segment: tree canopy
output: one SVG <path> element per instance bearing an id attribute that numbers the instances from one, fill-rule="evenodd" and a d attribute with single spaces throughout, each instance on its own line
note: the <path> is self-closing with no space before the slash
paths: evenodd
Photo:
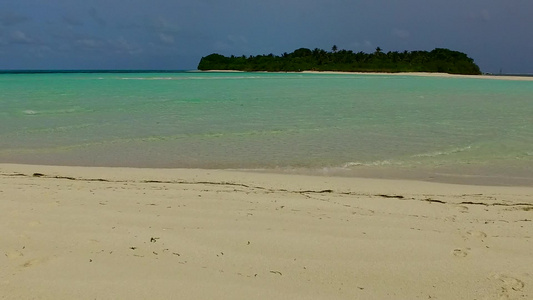
<path id="1" fill-rule="evenodd" d="M 312 50 L 305 48 L 298 49 L 291 53 L 283 53 L 280 57 L 272 54 L 252 56 L 233 56 L 227 57 L 216 53 L 201 58 L 198 66 L 198 70 L 229 70 L 283 72 L 314 71 L 375 72 L 397 73 L 402 72 L 432 72 L 456 74 L 469 74 L 474 75 L 481 74 L 479 67 L 475 64 L 473 59 L 461 52 L 441 48 L 437 48 L 431 51 L 422 51 L 384 52 L 378 47 L 374 53 L 354 52 L 350 50 L 337 50 L 335 46 L 331 52 L 316 48 Z"/>

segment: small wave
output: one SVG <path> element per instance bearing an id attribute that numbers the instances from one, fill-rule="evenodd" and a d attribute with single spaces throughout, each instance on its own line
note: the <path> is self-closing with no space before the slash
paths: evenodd
<path id="1" fill-rule="evenodd" d="M 347 169 L 352 167 L 365 166 L 381 166 L 396 165 L 400 164 L 400 163 L 392 161 L 393 160 L 379 160 L 381 161 L 365 162 L 348 162 L 343 165 L 342 168 Z"/>
<path id="2" fill-rule="evenodd" d="M 457 153 L 459 153 L 471 150 L 472 147 L 471 146 L 467 146 L 467 147 L 456 148 L 446 151 L 438 151 L 427 153 L 418 154 L 411 156 L 414 157 L 433 157 L 449 155 Z"/>
<path id="3" fill-rule="evenodd" d="M 237 79 L 268 79 L 268 77 L 254 76 L 227 76 L 207 77 L 203 77 L 197 76 L 199 77 L 188 77 L 180 78 L 178 79 L 187 80 L 218 80 Z"/>
<path id="4" fill-rule="evenodd" d="M 268 79 L 268 77 L 254 76 L 219 76 L 215 77 L 193 76 L 189 76 L 187 77 L 123 77 L 118 79 L 123 80 L 149 80 L 147 81 L 156 80 L 225 80 L 230 79 L 234 80 L 241 79 Z"/>
<path id="5" fill-rule="evenodd" d="M 158 77 L 140 78 L 136 78 L 127 77 L 123 78 L 119 78 L 122 80 L 172 80 L 177 78 L 169 77 Z"/>
<path id="6" fill-rule="evenodd" d="M 80 111 L 80 109 L 73 108 L 69 108 L 69 109 L 48 110 L 39 111 L 35 110 L 26 110 L 22 111 L 23 114 L 28 115 L 38 115 L 49 114 L 47 115 L 54 114 L 64 114 L 75 113 Z"/>

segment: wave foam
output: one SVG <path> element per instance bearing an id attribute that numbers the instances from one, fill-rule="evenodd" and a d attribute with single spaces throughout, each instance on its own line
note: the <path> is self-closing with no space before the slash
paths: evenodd
<path id="1" fill-rule="evenodd" d="M 381 161 L 365 162 L 348 162 L 343 165 L 342 168 L 347 169 L 352 167 L 365 166 L 379 166 L 396 165 L 400 164 L 400 163 L 389 160 L 379 160 Z"/>
<path id="2" fill-rule="evenodd" d="M 411 156 L 414 157 L 433 157 L 449 155 L 457 153 L 465 152 L 471 150 L 472 146 L 468 146 L 466 147 L 456 148 L 446 151 L 438 151 L 427 153 L 418 154 Z"/>
<path id="3" fill-rule="evenodd" d="M 211 80 L 232 79 L 266 79 L 265 77 L 255 76 L 230 76 L 212 77 L 190 76 L 188 77 L 123 77 L 118 79 L 123 80 L 176 80 Z"/>
<path id="4" fill-rule="evenodd" d="M 41 115 L 45 114 L 47 115 L 60 114 L 64 114 L 75 113 L 80 111 L 80 109 L 74 108 L 69 108 L 67 109 L 47 110 L 40 111 L 34 110 L 26 110 L 22 111 L 23 114 L 28 115 Z"/>
<path id="5" fill-rule="evenodd" d="M 168 77 L 155 77 L 141 78 L 137 78 L 126 77 L 122 78 L 119 79 L 123 80 L 171 80 L 176 79 L 178 78 Z"/>

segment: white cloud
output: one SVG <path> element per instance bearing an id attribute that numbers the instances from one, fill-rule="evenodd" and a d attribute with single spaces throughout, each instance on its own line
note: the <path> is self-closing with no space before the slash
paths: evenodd
<path id="1" fill-rule="evenodd" d="M 96 37 L 81 37 L 75 40 L 73 45 L 77 48 L 87 51 L 96 52 L 114 53 L 124 55 L 134 55 L 138 54 L 143 53 L 143 50 L 138 44 L 130 42 L 121 36 L 117 39 L 104 39 Z M 58 50 L 66 51 L 70 51 L 70 47 L 67 43 L 63 45 L 58 47 Z"/>
<path id="2" fill-rule="evenodd" d="M 229 35 L 228 38 L 229 41 L 235 44 L 246 44 L 248 43 L 247 38 L 241 35 Z"/>
<path id="3" fill-rule="evenodd" d="M 138 45 L 128 42 L 124 37 L 120 37 L 118 40 L 114 41 L 109 41 L 109 44 L 114 48 L 116 53 L 126 53 L 132 55 L 139 54 L 143 52 L 143 49 L 138 46 Z"/>
<path id="4" fill-rule="evenodd" d="M 487 9 L 481 9 L 483 10 L 472 12 L 467 16 L 472 20 L 475 21 L 482 21 L 487 22 L 492 20 L 492 16 L 489 10 Z"/>
<path id="5" fill-rule="evenodd" d="M 395 28 L 392 31 L 392 35 L 401 39 L 406 39 L 410 37 L 410 32 L 406 30 Z"/>
<path id="6" fill-rule="evenodd" d="M 12 32 L 10 38 L 10 42 L 18 44 L 31 44 L 35 42 L 34 39 L 31 38 L 27 36 L 24 32 L 17 30 Z"/>
<path id="7" fill-rule="evenodd" d="M 166 19 L 167 18 L 159 17 L 158 18 L 150 20 L 147 26 L 158 32 L 170 34 L 175 33 L 177 33 L 181 31 L 181 29 L 178 25 L 174 24 Z"/>
<path id="8" fill-rule="evenodd" d="M 356 41 L 349 44 L 349 48 L 350 47 L 357 52 L 361 51 L 366 52 L 372 52 L 375 50 L 375 46 L 374 45 L 371 41 L 367 40 L 365 40 L 361 42 L 360 41 Z"/>
<path id="9" fill-rule="evenodd" d="M 159 37 L 160 41 L 166 44 L 173 44 L 175 43 L 175 39 L 174 36 L 166 33 L 159 33 Z"/>
<path id="10" fill-rule="evenodd" d="M 222 51 L 235 49 L 239 49 L 247 46 L 248 42 L 248 41 L 245 36 L 241 35 L 240 35 L 231 34 L 227 36 L 225 40 L 220 40 L 215 42 L 214 46 L 216 50 Z"/>
<path id="11" fill-rule="evenodd" d="M 241 35 L 234 34 L 230 34 L 223 40 L 219 40 L 214 42 L 213 46 L 215 50 L 223 52 L 226 51 L 233 51 L 236 49 L 242 50 L 247 48 L 248 46 L 248 40 L 245 36 Z"/>
<path id="12" fill-rule="evenodd" d="M 88 38 L 82 38 L 84 39 L 79 39 L 75 41 L 75 44 L 84 48 L 88 48 L 93 49 L 99 48 L 103 46 L 104 46 L 104 42 L 100 40 L 96 39 Z"/>

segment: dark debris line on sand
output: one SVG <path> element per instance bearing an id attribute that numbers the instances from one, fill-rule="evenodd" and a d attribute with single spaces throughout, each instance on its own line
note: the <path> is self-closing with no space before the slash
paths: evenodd
<path id="1" fill-rule="evenodd" d="M 448 204 L 450 203 L 440 200 L 428 198 L 421 199 L 411 198 L 407 198 L 401 195 L 394 195 L 380 194 L 372 195 L 349 192 L 336 192 L 330 189 L 320 190 L 297 190 L 293 191 L 285 189 L 271 189 L 259 186 L 253 186 L 241 183 L 227 182 L 194 181 L 171 181 L 149 180 L 136 181 L 118 180 L 110 180 L 102 178 L 78 178 L 67 176 L 52 176 L 36 172 L 31 175 L 20 173 L 14 173 L 10 174 L 6 173 L 0 173 L 0 176 L 11 177 L 27 177 L 44 178 L 66 180 L 73 180 L 91 182 L 100 182 L 123 183 L 127 182 L 134 183 L 170 184 L 210 185 L 225 186 L 235 186 L 250 189 L 262 190 L 270 193 L 277 192 L 282 192 L 299 194 L 303 195 L 310 194 L 333 194 L 359 196 L 372 196 L 391 199 L 398 199 L 420 201 L 443 204 Z M 492 203 L 480 202 L 464 201 L 459 203 L 455 203 L 453 204 L 472 205 L 495 206 L 524 207 L 524 210 L 533 210 L 533 204 L 527 203 L 516 203 L 512 204 L 502 203 Z"/>

